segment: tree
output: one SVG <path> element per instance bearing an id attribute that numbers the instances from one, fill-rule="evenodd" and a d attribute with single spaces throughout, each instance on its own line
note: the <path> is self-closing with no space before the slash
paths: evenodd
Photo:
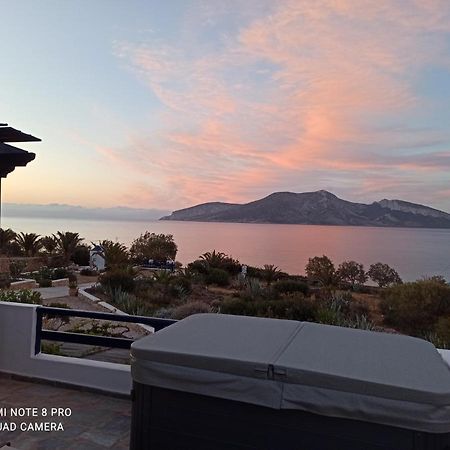
<path id="1" fill-rule="evenodd" d="M 379 287 L 384 287 L 397 284 L 401 284 L 402 281 L 398 273 L 392 268 L 388 265 L 379 262 L 371 265 L 367 274 L 371 280 L 378 284 Z"/>
<path id="2" fill-rule="evenodd" d="M 222 252 L 217 252 L 215 249 L 211 252 L 207 252 L 200 256 L 199 263 L 203 265 L 204 272 L 207 272 L 211 269 L 221 269 L 227 271 L 229 274 L 234 275 L 238 274 L 241 270 L 241 265 L 239 261 L 234 259 L 230 256 Z"/>
<path id="3" fill-rule="evenodd" d="M 79 244 L 76 246 L 71 258 L 72 262 L 80 266 L 89 266 L 90 264 L 90 251 L 89 246 L 83 243 L 84 244 Z"/>
<path id="4" fill-rule="evenodd" d="M 53 236 L 45 236 L 41 238 L 41 243 L 46 252 L 51 255 L 54 253 L 57 248 L 58 244 Z"/>
<path id="5" fill-rule="evenodd" d="M 60 255 L 64 257 L 65 262 L 68 264 L 71 260 L 74 254 L 77 247 L 83 240 L 78 233 L 70 232 L 62 232 L 58 231 L 53 237 L 57 244 L 57 250 Z"/>
<path id="6" fill-rule="evenodd" d="M 4 229 L 0 228 L 0 253 L 3 254 L 9 255 L 11 252 L 11 245 L 15 242 L 16 234 L 13 230 L 9 229 Z"/>
<path id="7" fill-rule="evenodd" d="M 263 266 L 263 273 L 262 271 L 263 278 L 267 283 L 268 286 L 270 286 L 272 282 L 277 280 L 278 279 L 281 272 L 278 268 L 277 266 L 271 265 L 267 265 L 267 264 Z"/>
<path id="8" fill-rule="evenodd" d="M 126 246 L 118 242 L 114 242 L 110 240 L 102 240 L 99 244 L 103 250 L 99 253 L 105 260 L 105 264 L 107 268 L 112 268 L 125 267 L 129 262 L 129 254 Z"/>
<path id="9" fill-rule="evenodd" d="M 157 261 L 165 261 L 168 259 L 174 260 L 176 256 L 178 248 L 173 239 L 173 235 L 169 234 L 158 234 L 147 232 L 145 234 L 141 234 L 141 236 L 133 241 L 130 250 L 130 254 L 135 261 L 139 263 L 143 263 L 150 259 Z"/>
<path id="10" fill-rule="evenodd" d="M 354 261 L 343 261 L 339 266 L 337 271 L 337 275 L 339 279 L 345 282 L 350 283 L 353 287 L 357 284 L 361 285 L 365 284 L 368 278 L 363 265 Z"/>
<path id="11" fill-rule="evenodd" d="M 331 259 L 324 255 L 321 257 L 316 257 L 310 258 L 306 266 L 305 271 L 307 275 L 310 280 L 318 282 L 323 286 L 331 286 L 335 284 L 336 280 L 336 272 L 335 267 Z"/>
<path id="12" fill-rule="evenodd" d="M 22 233 L 18 234 L 15 239 L 21 250 L 25 255 L 29 257 L 33 257 L 37 255 L 42 246 L 40 240 L 40 236 L 34 233 Z"/>
<path id="13" fill-rule="evenodd" d="M 225 263 L 225 262 L 228 257 L 225 253 L 221 252 L 216 252 L 218 251 L 214 250 L 211 252 L 207 252 L 201 255 L 200 258 L 205 264 L 207 267 L 212 268 L 222 268 Z"/>

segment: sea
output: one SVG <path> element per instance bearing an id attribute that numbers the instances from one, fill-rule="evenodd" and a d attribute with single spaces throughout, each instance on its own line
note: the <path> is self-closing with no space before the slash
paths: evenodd
<path id="1" fill-rule="evenodd" d="M 112 221 L 42 218 L 2 217 L 2 228 L 10 228 L 17 232 L 31 232 L 46 235 L 61 231 L 69 231 L 78 232 L 88 243 L 108 239 L 130 245 L 132 241 L 146 231 L 157 233 L 172 234 L 178 246 L 177 260 L 184 264 L 193 261 L 203 253 L 214 250 L 223 252 L 248 265 L 261 266 L 265 264 L 273 264 L 282 270 L 291 274 L 302 274 L 310 257 L 326 255 L 332 259 L 336 265 L 345 260 L 354 260 L 364 264 L 368 270 L 369 265 L 378 262 L 386 263 L 394 267 L 405 281 L 412 281 L 426 276 L 441 275 L 450 281 L 450 229 L 424 229 L 336 226 L 261 224 L 184 222 L 170 221 Z"/>

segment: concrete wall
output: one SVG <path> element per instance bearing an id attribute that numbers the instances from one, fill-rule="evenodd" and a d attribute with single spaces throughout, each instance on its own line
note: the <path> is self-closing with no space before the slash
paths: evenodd
<path id="1" fill-rule="evenodd" d="M 38 285 L 34 279 L 23 279 L 25 280 L 14 282 L 12 282 L 9 289 L 13 290 L 28 289 L 34 289 L 38 287 Z"/>
<path id="2" fill-rule="evenodd" d="M 130 367 L 126 365 L 43 354 L 34 355 L 36 320 L 36 305 L 0 302 L 0 372 L 26 376 L 91 388 L 114 393 L 127 394 L 131 393 L 131 378 Z"/>
<path id="3" fill-rule="evenodd" d="M 10 263 L 14 261 L 19 262 L 25 262 L 26 264 L 25 269 L 24 267 L 24 272 L 29 272 L 39 270 L 43 266 L 47 264 L 47 257 L 6 257 L 2 256 L 0 259 L 0 272 L 4 272 L 9 273 L 10 271 L 9 269 Z"/>
<path id="4" fill-rule="evenodd" d="M 61 278 L 63 279 L 53 280 L 51 282 L 52 287 L 61 287 L 68 286 L 69 282 L 68 278 Z"/>

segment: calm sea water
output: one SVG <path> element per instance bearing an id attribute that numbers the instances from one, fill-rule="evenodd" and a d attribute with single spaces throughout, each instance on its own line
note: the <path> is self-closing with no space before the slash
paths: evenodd
<path id="1" fill-rule="evenodd" d="M 293 274 L 302 274 L 309 257 L 326 254 L 337 264 L 344 260 L 352 259 L 362 263 L 366 266 L 379 261 L 387 263 L 395 267 L 404 280 L 412 280 L 429 275 L 442 275 L 450 280 L 450 230 L 393 228 L 292 225 L 207 223 L 166 221 L 146 222 L 99 221 L 50 219 L 31 219 L 4 217 L 2 221 L 2 227 L 9 227 L 18 232 L 33 232 L 43 235 L 61 231 L 77 231 L 87 242 L 105 239 L 117 240 L 128 245 L 137 237 L 146 230 L 157 233 L 172 233 L 179 248 L 177 260 L 186 263 L 196 259 L 200 254 L 215 249 L 226 253 L 250 265 L 274 264 L 283 270 Z"/>

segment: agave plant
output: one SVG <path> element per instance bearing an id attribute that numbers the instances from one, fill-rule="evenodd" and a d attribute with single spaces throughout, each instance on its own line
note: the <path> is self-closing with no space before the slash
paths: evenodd
<path id="1" fill-rule="evenodd" d="M 66 264 L 70 262 L 77 247 L 83 240 L 78 233 L 70 232 L 62 232 L 58 231 L 53 237 L 57 244 L 57 251 L 65 258 Z"/>
<path id="2" fill-rule="evenodd" d="M 21 233 L 17 235 L 15 239 L 21 250 L 26 256 L 33 257 L 37 255 L 39 251 L 42 247 L 42 244 L 40 240 L 40 236 L 34 233 Z"/>

